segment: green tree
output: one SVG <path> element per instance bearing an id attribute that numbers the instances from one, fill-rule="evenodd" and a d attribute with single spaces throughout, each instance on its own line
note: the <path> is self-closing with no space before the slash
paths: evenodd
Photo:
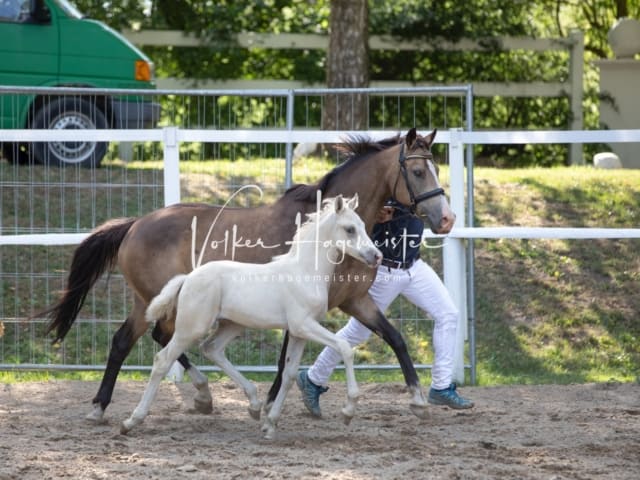
<path id="1" fill-rule="evenodd" d="M 568 55 L 562 52 L 545 52 L 501 51 L 492 41 L 484 41 L 485 52 L 445 51 L 437 47 L 442 40 L 453 41 L 468 37 L 480 41 L 497 36 L 566 37 L 574 27 L 585 32 L 586 63 L 585 126 L 598 128 L 597 101 L 597 73 L 588 62 L 611 55 L 606 34 L 616 18 L 627 15 L 638 17 L 640 13 L 640 0 L 471 0 L 465 3 L 433 0 L 368 0 L 369 29 L 361 34 L 387 34 L 403 39 L 422 41 L 434 47 L 433 51 L 371 51 L 367 57 L 369 61 L 368 76 L 371 80 L 427 81 L 437 83 L 464 83 L 472 81 L 557 81 L 568 76 Z M 240 49 L 232 43 L 232 34 L 243 31 L 308 33 L 329 33 L 329 20 L 332 7 L 363 3 L 323 0 L 215 0 L 116 0 L 100 3 L 78 0 L 77 5 L 92 17 L 102 19 L 118 30 L 138 23 L 143 28 L 164 28 L 184 30 L 208 40 L 207 46 L 200 48 L 146 48 L 147 53 L 154 59 L 159 75 L 199 79 L 294 79 L 312 82 L 326 82 L 328 69 L 326 51 Z M 569 99 L 565 97 L 551 99 L 495 97 L 475 99 L 475 124 L 480 128 L 495 129 L 516 128 L 521 129 L 566 128 L 570 121 Z M 483 146 L 477 156 L 492 164 L 512 166 L 535 164 L 544 165 L 564 163 L 567 157 L 566 146 Z"/>

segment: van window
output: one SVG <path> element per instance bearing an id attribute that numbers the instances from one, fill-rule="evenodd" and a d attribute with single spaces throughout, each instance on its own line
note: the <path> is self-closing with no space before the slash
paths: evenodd
<path id="1" fill-rule="evenodd" d="M 66 14 L 70 17 L 81 19 L 85 17 L 75 6 L 75 5 L 71 3 L 66 0 L 56 0 L 56 3 L 63 9 Z"/>
<path id="2" fill-rule="evenodd" d="M 30 15 L 30 0 L 0 0 L 0 21 L 18 22 L 27 20 Z"/>

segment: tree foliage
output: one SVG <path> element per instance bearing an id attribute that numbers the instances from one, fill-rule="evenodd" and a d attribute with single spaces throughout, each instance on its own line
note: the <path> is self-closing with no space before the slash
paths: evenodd
<path id="1" fill-rule="evenodd" d="M 598 128 L 597 73 L 589 62 L 612 55 L 607 40 L 607 31 L 619 16 L 640 16 L 640 0 L 472 0 L 465 2 L 426 0 L 369 0 L 369 35 L 391 35 L 400 39 L 423 41 L 432 47 L 434 51 L 370 51 L 370 80 L 401 80 L 413 82 L 456 83 L 502 81 L 516 82 L 565 80 L 568 75 L 568 55 L 562 52 L 502 51 L 487 38 L 499 36 L 564 37 L 577 28 L 585 32 L 585 127 Z M 117 29 L 133 27 L 184 30 L 209 40 L 205 48 L 146 48 L 161 76 L 201 79 L 294 79 L 310 82 L 324 82 L 326 78 L 326 52 L 314 50 L 246 50 L 233 45 L 232 34 L 243 31 L 265 32 L 328 33 L 331 1 L 326 0 L 113 0 L 99 3 L 77 0 L 78 7 L 90 16 L 104 21 Z M 475 99 L 475 124 L 478 128 L 511 129 L 568 128 L 571 115 L 567 96 L 555 99 L 495 97 Z M 546 165 L 564 163 L 568 154 L 563 146 L 507 146 L 486 146 L 477 154 L 492 164 L 512 166 L 534 164 Z M 438 47 L 443 40 L 454 42 L 463 38 L 479 40 L 486 48 L 484 52 L 445 51 Z"/>

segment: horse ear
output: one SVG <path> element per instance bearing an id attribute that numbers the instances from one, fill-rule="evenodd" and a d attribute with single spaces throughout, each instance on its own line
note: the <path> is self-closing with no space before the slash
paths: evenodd
<path id="1" fill-rule="evenodd" d="M 334 202 L 334 208 L 336 213 L 340 213 L 344 208 L 344 200 L 342 195 L 339 195 L 335 197 Z"/>
<path id="2" fill-rule="evenodd" d="M 431 133 L 424 137 L 424 138 L 430 148 L 433 143 L 435 139 L 437 131 L 437 128 L 434 128 L 434 129 Z"/>
<path id="3" fill-rule="evenodd" d="M 416 129 L 415 127 L 411 129 L 410 129 L 407 134 L 405 138 L 405 142 L 408 149 L 411 149 L 417 137 Z"/>

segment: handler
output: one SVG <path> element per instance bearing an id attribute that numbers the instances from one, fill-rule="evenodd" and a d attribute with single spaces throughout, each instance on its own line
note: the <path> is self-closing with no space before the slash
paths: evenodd
<path id="1" fill-rule="evenodd" d="M 377 276 L 369 291 L 371 297 L 381 312 L 385 312 L 389 305 L 401 294 L 412 303 L 426 312 L 435 320 L 433 335 L 434 358 L 432 370 L 432 380 L 428 398 L 430 404 L 447 406 L 454 409 L 468 409 L 474 406 L 473 402 L 460 396 L 452 379 L 459 312 L 442 281 L 432 268 L 419 258 L 419 253 L 424 225 L 421 219 L 411 213 L 404 207 L 390 200 L 380 211 L 372 235 L 374 242 L 383 254 L 384 258 L 377 272 Z M 309 370 L 300 372 L 296 380 L 305 406 L 313 416 L 322 417 L 318 397 L 327 391 L 328 380 L 341 358 L 335 350 L 325 347 Z M 348 322 L 337 334 L 348 341 L 352 347 L 364 342 L 369 338 L 371 331 L 352 316 Z"/>

